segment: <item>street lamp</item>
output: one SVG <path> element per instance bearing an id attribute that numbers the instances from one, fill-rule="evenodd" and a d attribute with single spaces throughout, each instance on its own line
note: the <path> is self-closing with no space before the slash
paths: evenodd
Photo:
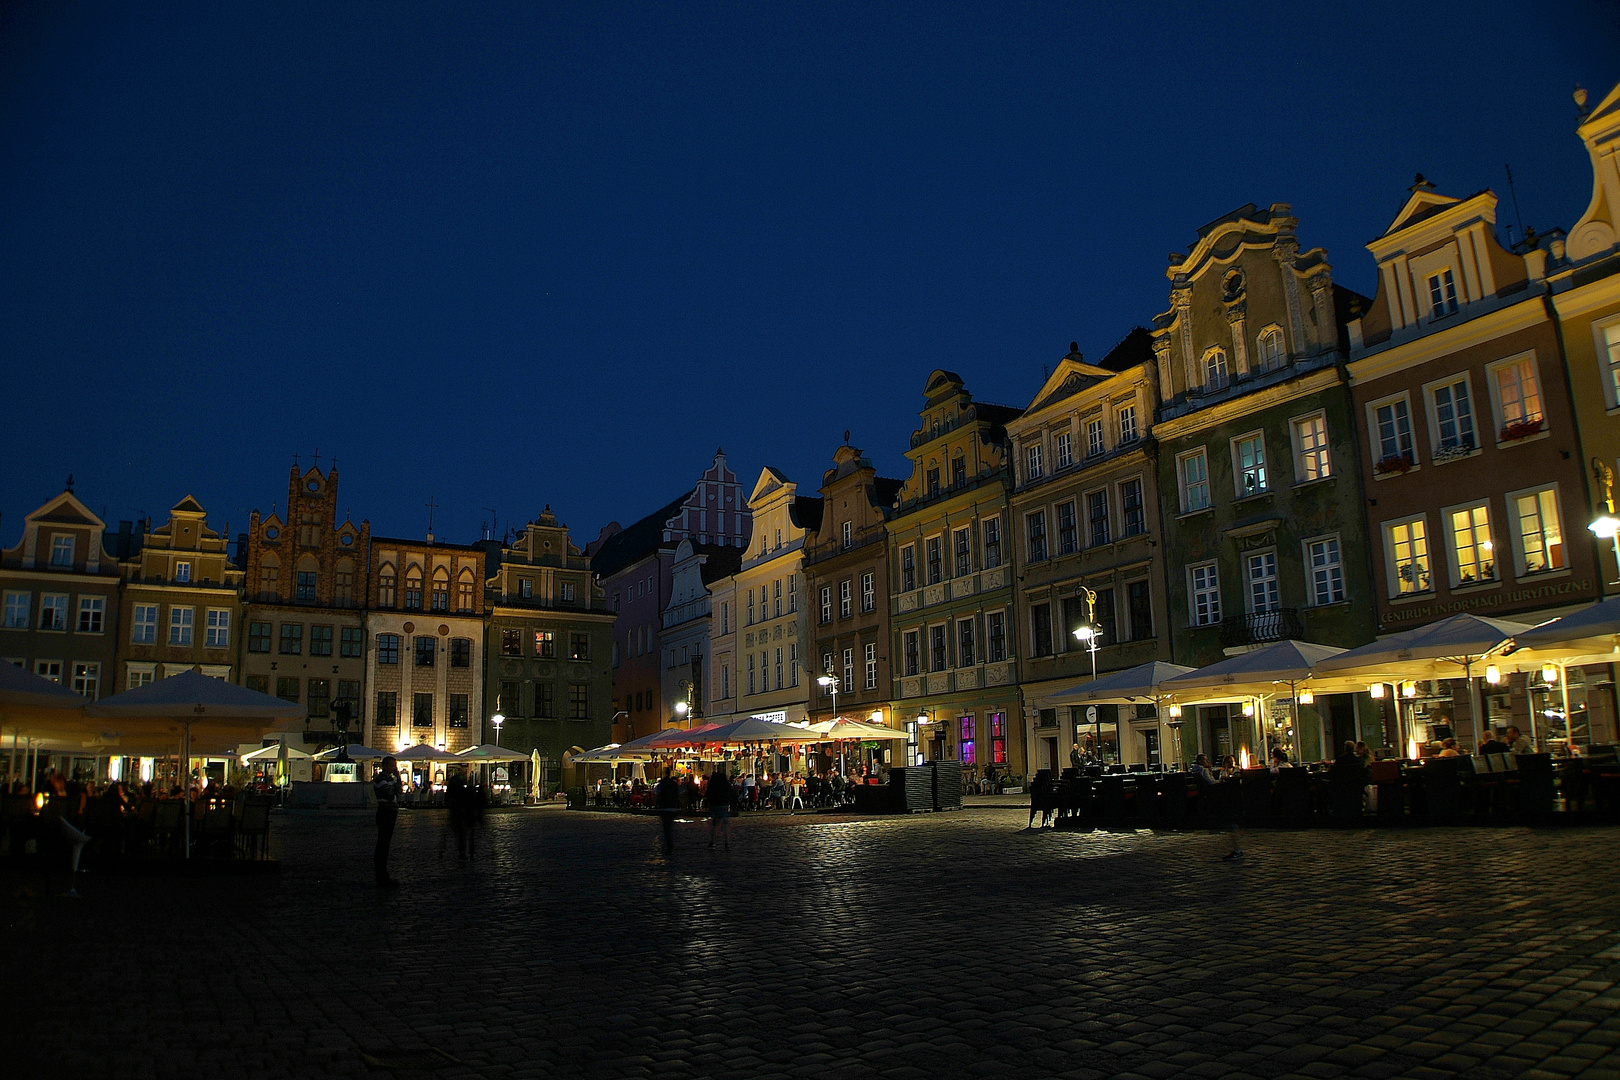
<path id="1" fill-rule="evenodd" d="M 683 700 L 675 702 L 674 709 L 678 723 L 685 723 L 689 728 L 689 706 L 687 702 Z"/>
<path id="2" fill-rule="evenodd" d="M 839 679 L 834 675 L 830 673 L 818 677 L 816 682 L 832 695 L 832 704 L 833 720 L 837 721 L 838 715 L 837 697 L 839 690 Z"/>
<path id="3" fill-rule="evenodd" d="M 499 747 L 500 730 L 505 721 L 505 717 L 497 711 L 489 720 L 495 731 L 496 746 Z"/>

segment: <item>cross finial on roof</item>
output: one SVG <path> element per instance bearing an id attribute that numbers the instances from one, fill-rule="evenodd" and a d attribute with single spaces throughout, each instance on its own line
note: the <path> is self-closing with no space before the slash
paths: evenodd
<path id="1" fill-rule="evenodd" d="M 74 478 L 72 474 L 69 474 L 66 480 L 65 489 L 69 494 L 73 493 L 74 485 Z"/>
<path id="2" fill-rule="evenodd" d="M 319 453 L 318 446 L 312 456 L 315 469 L 319 470 Z"/>

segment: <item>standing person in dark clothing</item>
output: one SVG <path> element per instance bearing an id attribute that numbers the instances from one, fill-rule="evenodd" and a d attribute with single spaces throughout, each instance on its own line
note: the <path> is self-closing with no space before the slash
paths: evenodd
<path id="1" fill-rule="evenodd" d="M 655 805 L 661 821 L 665 855 L 673 854 L 676 818 L 681 806 L 681 792 L 679 782 L 675 779 L 672 768 L 666 768 L 664 774 L 655 787 L 654 792 Z"/>
<path id="2" fill-rule="evenodd" d="M 456 841 L 458 860 L 467 858 L 468 833 L 470 824 L 468 820 L 470 808 L 469 789 L 460 773 L 452 773 L 447 782 L 445 802 L 448 810 L 448 823 Z"/>
<path id="3" fill-rule="evenodd" d="M 399 883 L 389 875 L 387 866 L 392 838 L 398 814 L 398 802 L 402 788 L 397 764 L 394 757 L 385 757 L 373 782 L 373 789 L 377 802 L 377 837 L 374 858 L 374 870 L 378 886 L 393 887 Z"/>
<path id="4" fill-rule="evenodd" d="M 711 833 L 710 850 L 714 848 L 716 832 L 723 831 L 725 847 L 729 851 L 729 822 L 737 797 L 735 790 L 725 770 L 721 768 L 716 770 L 710 777 L 705 790 L 704 799 L 711 816 Z"/>

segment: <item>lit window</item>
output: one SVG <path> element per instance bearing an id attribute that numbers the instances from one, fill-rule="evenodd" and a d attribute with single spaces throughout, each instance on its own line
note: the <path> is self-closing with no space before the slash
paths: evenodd
<path id="1" fill-rule="evenodd" d="M 1257 434 L 1233 441 L 1238 497 L 1244 497 L 1264 493 L 1269 488 L 1265 457 L 1263 435 Z"/>
<path id="2" fill-rule="evenodd" d="M 1392 596 L 1429 592 L 1432 588 L 1432 578 L 1424 518 L 1418 518 L 1385 524 L 1386 553 L 1390 567 L 1390 592 Z"/>
<path id="3" fill-rule="evenodd" d="M 989 718 L 991 737 L 992 762 L 996 764 L 1006 764 L 1008 760 L 1005 714 L 998 712 L 989 714 Z"/>
<path id="4" fill-rule="evenodd" d="M 1565 562 L 1560 523 L 1555 489 L 1549 488 L 1512 497 L 1518 521 L 1519 554 L 1524 574 L 1531 574 L 1564 568 Z"/>
<path id="5" fill-rule="evenodd" d="M 1544 421 L 1536 368 L 1534 358 L 1528 356 L 1496 365 L 1491 369 L 1497 391 L 1501 425 L 1500 436 L 1503 440 L 1519 438 L 1540 431 Z"/>
<path id="6" fill-rule="evenodd" d="M 975 718 L 969 714 L 959 718 L 960 732 L 960 761 L 964 764 L 976 763 Z"/>
<path id="7" fill-rule="evenodd" d="M 1210 494 L 1206 451 L 1201 448 L 1178 457 L 1178 469 L 1181 491 L 1183 513 L 1189 513 L 1207 509 L 1210 505 Z"/>
<path id="8" fill-rule="evenodd" d="M 864 689 L 871 690 L 877 688 L 878 670 L 876 648 L 876 643 L 867 643 L 864 647 L 864 660 L 865 674 Z"/>
<path id="9" fill-rule="evenodd" d="M 1325 416 L 1319 414 L 1295 420 L 1292 425 L 1297 453 L 1296 474 L 1298 481 L 1302 483 L 1322 479 L 1331 475 L 1331 468 Z"/>
<path id="10" fill-rule="evenodd" d="M 1221 621 L 1221 606 L 1217 563 L 1208 563 L 1189 568 L 1190 606 L 1193 626 L 1215 625 Z"/>
<path id="11" fill-rule="evenodd" d="M 1341 602 L 1345 599 L 1340 543 L 1336 536 L 1307 542 L 1306 551 L 1309 567 L 1312 604 L 1318 606 Z"/>
<path id="12" fill-rule="evenodd" d="M 1488 508 L 1484 503 L 1475 506 L 1449 512 L 1449 533 L 1452 541 L 1451 552 L 1453 560 L 1453 586 L 1462 586 L 1496 580 L 1497 576 L 1490 530 Z"/>

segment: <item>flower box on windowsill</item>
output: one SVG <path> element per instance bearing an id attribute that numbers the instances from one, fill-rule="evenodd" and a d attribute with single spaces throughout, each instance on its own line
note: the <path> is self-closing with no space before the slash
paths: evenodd
<path id="1" fill-rule="evenodd" d="M 1433 450 L 1431 454 L 1431 462 L 1436 465 L 1440 465 L 1475 456 L 1479 449 L 1470 443 L 1459 443 Z"/>
<path id="2" fill-rule="evenodd" d="M 1414 468 L 1416 463 L 1411 455 L 1405 454 L 1401 455 L 1391 455 L 1374 463 L 1374 473 L 1382 476 L 1404 474 Z"/>
<path id="3" fill-rule="evenodd" d="M 1499 442 L 1511 442 L 1525 439 L 1541 432 L 1544 427 L 1544 420 L 1539 418 L 1532 420 L 1526 420 L 1507 425 L 1501 429 L 1499 436 Z"/>

